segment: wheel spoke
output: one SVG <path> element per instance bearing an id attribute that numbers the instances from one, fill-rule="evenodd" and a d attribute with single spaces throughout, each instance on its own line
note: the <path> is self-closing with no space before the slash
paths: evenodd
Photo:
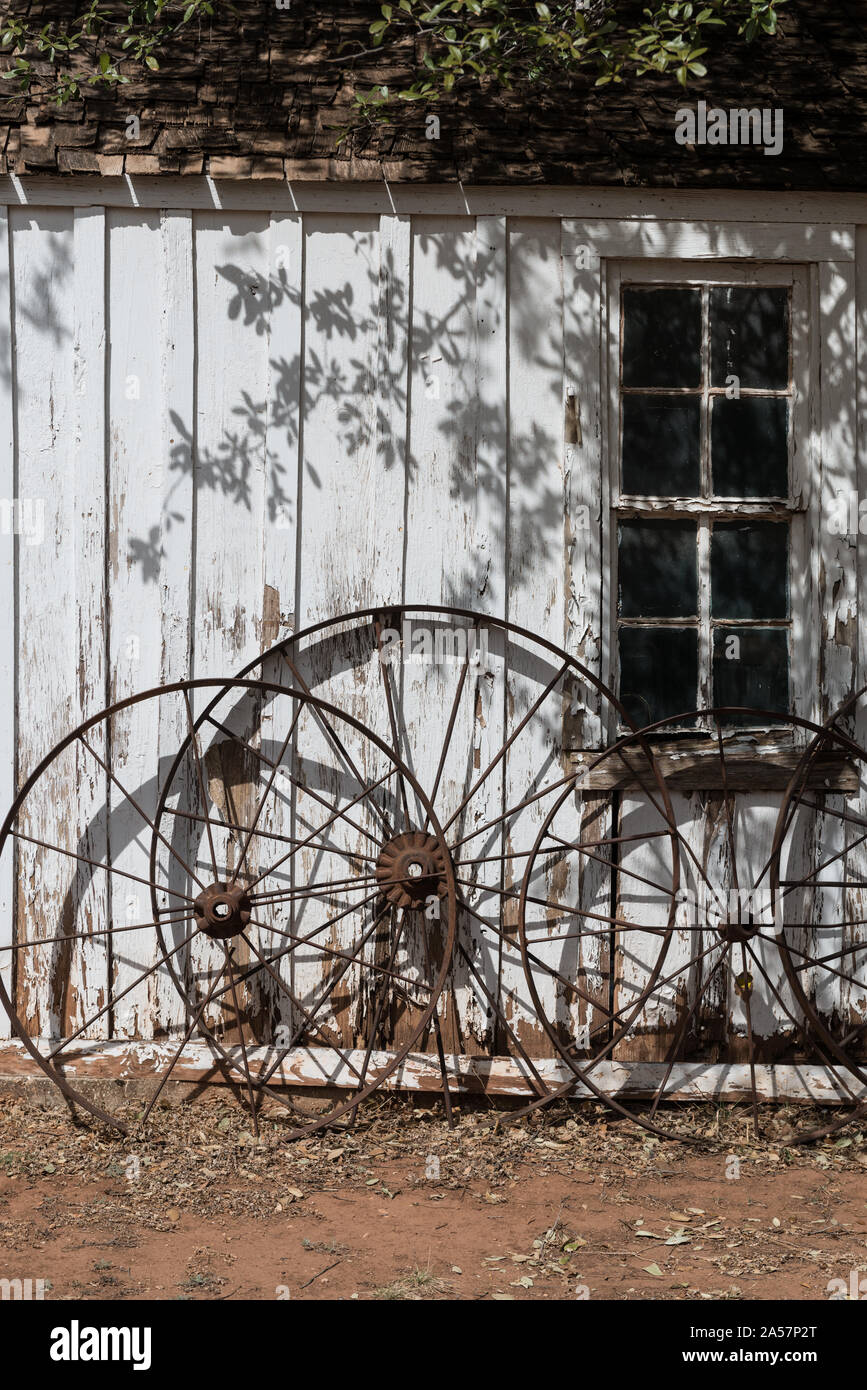
<path id="1" fill-rule="evenodd" d="M 494 997 L 488 989 L 480 973 L 475 966 L 462 943 L 458 941 L 458 952 L 493 1010 L 495 1015 L 508 1034 L 516 1051 L 524 1061 L 535 1084 L 533 1088 L 540 1096 L 548 1093 L 549 1089 L 542 1079 L 538 1071 Z"/>
<path id="2" fill-rule="evenodd" d="M 54 1058 L 101 1018 L 111 1011 L 118 1002 L 152 975 L 171 958 L 188 945 L 199 932 L 197 926 L 181 943 L 144 971 L 139 977 L 117 994 L 93 1016 L 88 1019 L 72 1034 L 50 1050 L 48 1055 L 50 1059 Z M 191 917 L 182 920 L 192 920 Z"/>
<path id="3" fill-rule="evenodd" d="M 234 733 L 226 726 L 210 717 L 206 716 L 212 723 L 232 740 L 240 744 L 268 767 L 276 766 L 271 759 L 240 736 Z M 333 804 L 284 768 L 284 775 L 298 790 L 329 810 L 333 810 Z M 397 773 L 393 770 L 364 790 L 348 804 L 347 810 L 368 796 L 371 791 Z M 338 812 L 331 820 L 343 817 L 354 830 L 363 835 L 373 843 L 378 844 L 376 837 L 356 822 L 347 817 L 344 812 Z"/>
<path id="4" fill-rule="evenodd" d="M 229 975 L 230 987 L 238 1030 L 243 1062 L 243 1073 L 246 1079 L 254 1135 L 258 1137 L 259 1132 L 257 1108 L 244 1035 L 244 1022 L 237 990 L 236 982 L 231 949 L 224 944 L 223 948 L 226 968 Z"/>
<path id="5" fill-rule="evenodd" d="M 623 874 L 657 890 L 665 897 L 671 896 L 671 888 L 625 867 L 620 860 L 616 865 L 610 860 L 586 850 L 581 843 L 571 844 L 548 832 L 549 837 L 567 849 L 573 849 L 578 852 L 610 869 L 616 869 L 618 875 Z"/>
<path id="6" fill-rule="evenodd" d="M 248 892 L 258 883 L 274 873 L 277 869 L 294 857 L 300 850 L 308 846 L 332 824 L 342 818 L 347 820 L 349 824 L 354 826 L 354 822 L 345 816 L 345 812 L 337 810 L 324 824 L 315 827 L 308 837 L 255 877 L 246 886 Z M 373 784 L 374 788 L 389 780 L 396 774 L 396 769 L 386 774 Z M 369 793 L 365 790 L 350 802 L 346 809 L 350 809 L 364 798 Z"/>
<path id="7" fill-rule="evenodd" d="M 381 640 L 382 628 L 381 620 L 377 618 L 374 625 L 377 647 L 377 663 L 379 667 L 384 689 L 391 732 L 393 752 L 397 758 L 401 756 L 400 740 L 397 726 L 393 695 L 386 665 L 383 659 Z M 405 783 L 403 777 L 399 777 L 399 782 L 401 797 L 403 804 L 406 829 L 411 825 L 411 818 Z"/>
<path id="8" fill-rule="evenodd" d="M 119 927 L 115 926 L 85 932 L 61 934 L 52 937 L 31 939 L 0 946 L 0 953 L 26 950 L 30 948 L 79 940 L 85 941 L 104 936 L 113 936 L 128 932 L 145 930 L 150 927 L 157 927 L 157 922 L 149 921 Z M 166 920 L 169 926 L 177 922 L 192 920 L 191 915 L 183 909 L 173 909 L 173 912 L 183 914 Z"/>
<path id="9" fill-rule="evenodd" d="M 451 826 L 462 814 L 469 802 L 494 769 L 498 766 L 514 742 L 547 698 L 557 683 L 571 668 L 567 661 L 552 679 L 524 716 L 515 729 L 464 797 L 457 809 L 443 827 L 443 831 L 447 834 Z"/>
<path id="10" fill-rule="evenodd" d="M 369 1035 L 368 1042 L 359 1077 L 359 1089 L 363 1088 L 378 1032 L 387 995 L 388 978 L 393 977 L 393 970 L 404 929 L 404 921 L 402 921 L 394 935 L 394 940 L 389 954 L 388 961 L 381 984 L 374 1018 Z"/>
<path id="11" fill-rule="evenodd" d="M 157 886 L 150 880 L 113 866 L 107 865 L 72 851 L 12 829 L 10 832 L 14 838 L 31 843 L 48 851 L 54 852 L 102 870 L 106 874 L 125 878 L 152 889 Z M 162 887 L 158 890 L 189 904 L 195 900 L 188 895 L 166 887 Z"/>
<path id="12" fill-rule="evenodd" d="M 274 927 L 257 919 L 251 919 L 250 925 L 295 942 L 299 945 L 311 944 L 313 949 L 335 959 L 346 960 L 352 962 L 357 959 L 354 954 L 321 944 L 312 937 L 300 937 L 283 929 Z M 432 992 L 431 987 L 419 981 L 412 980 L 408 977 L 388 971 L 382 966 L 373 962 L 365 965 L 365 969 L 378 974 L 386 974 L 396 982 L 428 994 Z"/>
<path id="13" fill-rule="evenodd" d="M 469 667 L 469 658 L 463 664 L 454 697 L 432 789 L 430 795 L 430 805 L 435 807 L 441 780 L 443 774 L 461 699 Z M 429 814 L 426 814 L 421 828 L 426 831 L 429 823 Z"/>
<path id="14" fill-rule="evenodd" d="M 257 805 L 250 828 L 246 835 L 237 865 L 231 877 L 230 884 L 236 883 L 240 870 L 246 859 L 251 840 L 256 830 L 264 806 L 273 786 L 278 770 L 294 732 L 299 718 L 307 702 L 299 701 L 298 707 L 279 753 L 270 771 L 265 789 Z"/>
<path id="15" fill-rule="evenodd" d="M 313 1018 L 330 998 L 337 986 L 342 980 L 349 969 L 352 962 L 347 962 L 343 967 L 335 972 L 323 995 L 313 1010 Z M 362 951 L 384 916 L 390 910 L 387 906 L 379 911 L 374 917 L 370 927 L 358 943 L 354 958 L 357 964 L 357 953 Z M 278 1058 L 265 1075 L 264 1080 L 267 1084 L 279 1064 Z M 287 1051 L 296 1045 L 301 1035 L 302 1030 L 294 1035 L 292 1040 L 287 1047 Z M 271 958 L 272 963 L 282 955 L 286 954 L 286 950 Z M 339 1055 L 343 1056 L 339 1049 L 335 1048 Z"/>
<path id="16" fill-rule="evenodd" d="M 205 886 L 195 873 L 181 856 L 177 853 L 169 842 L 156 827 L 151 819 L 95 750 L 91 746 L 81 733 L 77 739 L 100 765 L 123 796 L 142 818 L 155 835 L 168 850 L 184 870 L 201 888 Z"/>
<path id="17" fill-rule="evenodd" d="M 654 1098 L 650 1111 L 651 1117 L 655 1116 L 677 1059 L 678 1054 L 688 1033 L 689 1027 L 699 1008 L 705 993 L 717 972 L 724 963 L 729 950 L 729 943 L 725 941 L 717 941 L 709 949 L 713 950 L 722 948 L 722 954 L 707 973 L 704 983 L 697 992 L 690 1008 L 681 1020 L 669 1050 L 669 1058 L 666 1071 Z M 653 988 L 655 992 L 662 982 L 657 981 Z M 682 973 L 680 969 L 673 978 Z M 689 968 L 696 962 L 690 961 Z"/>
<path id="18" fill-rule="evenodd" d="M 721 724 L 718 715 L 715 719 L 723 790 L 723 802 L 726 820 L 727 837 L 729 848 L 731 869 L 733 877 L 735 890 L 739 893 L 739 887 L 733 817 L 728 790 L 728 783 Z"/>
<path id="19" fill-rule="evenodd" d="M 328 719 L 320 711 L 315 703 L 311 703 L 311 708 L 318 723 L 340 755 L 349 770 L 359 784 L 363 784 L 365 780 Z M 306 696 L 310 697 L 311 693 L 295 665 L 290 659 L 284 648 L 280 648 L 280 655 L 285 660 L 300 688 Z M 374 801 L 370 802 L 386 835 L 391 835 L 392 825 Z"/>
<path id="20" fill-rule="evenodd" d="M 742 992 L 747 1029 L 748 1045 L 748 1055 L 751 1084 L 753 1123 L 754 1136 L 757 1140 L 760 1136 L 760 1131 L 756 1082 L 755 1061 L 755 1048 L 750 999 L 751 987 L 747 982 Z M 742 942 L 741 947 L 742 973 L 745 979 L 748 973 L 745 947 Z"/>
<path id="21" fill-rule="evenodd" d="M 806 1020 L 798 1020 L 791 1012 L 760 959 L 747 941 L 746 949 L 762 977 L 771 990 L 776 1001 L 794 1027 L 801 1035 L 808 1052 L 812 1050 L 823 1059 L 823 1064 L 832 1071 L 837 1081 L 854 1102 L 856 1098 L 850 1087 L 840 1075 L 838 1067 L 830 1061 L 825 1052 L 816 1039 L 810 1037 Z"/>
<path id="22" fill-rule="evenodd" d="M 215 973 L 213 982 L 205 998 L 199 1005 L 189 1023 L 182 1040 L 165 1072 L 162 1077 L 142 1116 L 142 1123 L 146 1122 L 153 1110 L 159 1097 L 169 1080 L 174 1069 L 213 996 L 222 974 L 219 971 Z"/>
<path id="23" fill-rule="evenodd" d="M 247 934 L 242 932 L 241 937 L 259 960 L 262 966 L 302 1016 L 314 1035 L 323 1039 L 329 1048 L 334 1048 L 334 1043 L 322 1029 L 280 975 Z M 344 1061 L 358 1077 L 359 1073 L 348 1058 L 344 1056 Z M 250 925 L 261 925 L 251 921 Z"/>
<path id="24" fill-rule="evenodd" d="M 184 699 L 188 720 L 190 741 L 193 747 L 198 783 L 202 800 L 203 811 L 207 814 L 208 800 L 205 789 L 204 776 L 198 742 L 198 738 L 188 691 L 184 689 Z M 212 866 L 215 880 L 219 877 L 216 854 L 210 818 L 205 815 Z"/>
<path id="25" fill-rule="evenodd" d="M 586 919 L 610 923 L 617 929 L 628 930 L 651 935 L 665 935 L 667 929 L 642 926 L 630 923 L 612 916 L 580 908 L 571 908 L 563 904 L 527 895 L 526 901 L 561 913 L 567 916 L 576 916 Z M 520 892 L 501 888 L 496 885 L 482 885 L 456 876 L 456 882 L 463 886 L 474 888 L 487 893 L 492 893 L 500 897 L 520 901 Z"/>
<path id="26" fill-rule="evenodd" d="M 290 836 L 257 828 L 253 833 L 254 837 L 297 846 L 308 843 Z M 350 851 L 323 844 L 320 848 L 323 852 L 351 859 L 365 860 L 372 863 L 376 862 L 375 857 L 354 850 Z M 198 822 L 203 822 L 205 818 L 167 806 L 162 809 L 164 814 L 187 819 Z M 211 822 L 219 829 L 241 834 L 246 833 L 246 827 L 226 821 L 227 822 Z"/>

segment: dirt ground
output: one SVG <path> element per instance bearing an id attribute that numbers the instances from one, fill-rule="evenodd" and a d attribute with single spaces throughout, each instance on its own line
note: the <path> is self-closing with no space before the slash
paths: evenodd
<path id="1" fill-rule="evenodd" d="M 648 1300 L 827 1300 L 829 1280 L 867 1277 L 867 1124 L 808 1148 L 790 1149 L 780 1140 L 752 1141 L 747 1111 L 737 1107 L 707 1107 L 697 1115 L 707 1141 L 702 1150 L 656 1138 L 594 1105 L 556 1108 L 512 1123 L 493 1110 L 463 1107 L 451 1132 L 437 1107 L 373 1098 L 351 1132 L 321 1134 L 288 1145 L 283 1111 L 264 1115 L 257 1140 L 243 1111 L 225 1094 L 159 1110 L 144 1138 L 120 1137 L 26 1094 L 0 1094 L 0 1278 L 44 1280 L 46 1300 L 190 1299 L 533 1300 L 577 1299 Z M 769 1128 L 786 1133 L 785 1113 L 773 1113 Z"/>

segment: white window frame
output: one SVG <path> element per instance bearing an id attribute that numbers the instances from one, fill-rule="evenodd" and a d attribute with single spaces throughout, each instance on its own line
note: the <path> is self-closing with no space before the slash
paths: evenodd
<path id="1" fill-rule="evenodd" d="M 709 577 L 709 518 L 723 519 L 790 517 L 790 693 L 792 713 L 804 719 L 819 720 L 820 622 L 817 575 L 819 557 L 809 540 L 820 533 L 818 460 L 816 344 L 811 329 L 811 268 L 803 264 L 744 260 L 645 259 L 608 261 L 603 279 L 604 306 L 603 397 L 606 406 L 603 449 L 602 546 L 603 621 L 600 676 L 611 689 L 618 690 L 617 647 L 617 523 L 622 516 L 686 517 L 696 515 L 699 519 L 699 702 L 708 707 L 713 704 Z M 621 417 L 620 368 L 622 287 L 628 284 L 781 286 L 791 292 L 791 401 L 788 498 L 781 502 L 624 497 L 620 489 L 620 439 Z M 771 741 L 791 746 L 792 729 L 770 727 L 766 731 Z M 707 452 L 703 424 L 701 468 L 706 469 Z M 794 742 L 804 743 L 807 733 L 801 730 Z M 608 739 L 616 737 L 616 728 L 609 727 Z"/>

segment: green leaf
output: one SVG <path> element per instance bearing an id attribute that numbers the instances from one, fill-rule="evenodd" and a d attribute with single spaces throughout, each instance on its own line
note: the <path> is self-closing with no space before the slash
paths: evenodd
<path id="1" fill-rule="evenodd" d="M 105 52 L 100 54 L 98 62 L 99 68 L 102 73 L 106 73 L 111 65 L 110 55 Z"/>
<path id="2" fill-rule="evenodd" d="M 391 21 L 393 12 L 393 7 L 389 4 L 381 4 L 381 11 L 386 21 Z"/>
<path id="3" fill-rule="evenodd" d="M 156 58 L 152 55 L 148 55 L 145 60 L 146 64 L 152 71 L 159 71 L 159 64 Z"/>

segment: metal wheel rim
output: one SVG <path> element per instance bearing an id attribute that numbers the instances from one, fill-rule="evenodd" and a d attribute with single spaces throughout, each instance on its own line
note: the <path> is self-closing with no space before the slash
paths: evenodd
<path id="1" fill-rule="evenodd" d="M 0 828 L 0 855 L 11 839 L 20 838 L 14 828 L 19 815 L 33 789 L 59 756 L 91 730 L 145 701 L 195 689 L 210 688 L 220 692 L 229 686 L 260 692 L 269 689 L 297 699 L 300 693 L 272 682 L 234 681 L 213 678 L 173 683 L 135 694 L 115 702 L 78 725 L 54 745 L 25 779 Z M 0 976 L 0 1002 L 9 1017 L 12 1030 L 32 1060 L 72 1105 L 121 1132 L 129 1132 L 130 1125 L 98 1104 L 72 1084 L 56 1063 L 39 1049 L 19 1016 L 17 1007 Z M 341 1116 L 352 1110 L 398 1068 L 430 1021 L 448 971 L 454 936 L 456 891 L 451 863 L 446 859 L 446 876 L 449 913 L 443 959 L 420 1027 L 363 1093 L 355 1096 L 340 1108 Z M 390 762 L 395 763 L 394 755 L 375 734 L 358 724 L 358 731 L 375 743 Z M 85 940 L 88 933 L 62 933 L 48 941 Z M 62 1040 L 64 1046 L 86 1031 L 100 1015 L 86 1021 L 72 1038 Z M 41 939 L 36 942 L 14 943 L 10 950 L 19 950 L 46 943 Z M 57 846 L 47 847 L 76 860 L 82 857 Z M 123 872 L 89 860 L 94 868 L 102 868 L 107 874 Z M 358 723 L 336 709 L 333 713 L 346 723 Z M 154 913 L 154 922 L 138 926 L 158 928 L 159 919 Z M 313 697 L 304 697 L 307 703 L 324 704 Z M 439 828 L 431 807 L 431 826 Z M 201 1030 L 210 1043 L 210 1031 L 203 1026 Z M 113 1005 L 107 1004 L 100 1012 L 104 1013 Z M 329 1122 L 336 1117 L 333 1111 L 327 1118 Z M 152 892 L 156 886 L 152 878 L 150 885 Z M 111 935 L 110 929 L 99 935 Z M 159 967 L 148 969 L 148 975 Z M 298 1133 L 310 1132 L 306 1127 Z"/>
<path id="2" fill-rule="evenodd" d="M 658 771 L 649 747 L 641 741 L 641 734 L 620 702 L 602 681 L 579 661 L 554 643 L 536 633 L 511 622 L 466 608 L 432 604 L 381 604 L 311 624 L 276 643 L 246 666 L 240 674 L 246 676 L 267 662 L 297 647 L 310 638 L 333 631 L 342 635 L 361 630 L 360 624 L 375 625 L 379 619 L 402 628 L 405 619 L 442 618 L 468 622 L 473 626 L 486 626 L 501 633 L 507 643 L 516 639 L 540 649 L 576 676 L 596 693 L 601 705 L 610 707 L 641 747 L 669 828 L 673 825 L 673 816 L 666 786 Z M 517 1118 L 565 1094 L 573 1084 L 544 1083 L 536 1072 L 527 1086 L 531 1098 L 527 1106 L 518 1110 L 511 1118 Z M 532 1063 L 512 1030 L 506 1025 L 512 1049 L 519 1054 L 516 1060 L 533 1073 Z M 666 926 L 669 934 L 673 928 L 678 884 L 676 877 L 670 888 L 670 906 Z M 612 756 L 624 740 L 620 739 L 602 754 L 603 759 Z M 294 664 L 289 660 L 290 673 L 305 687 Z M 567 789 L 572 791 L 581 774 L 576 772 Z M 460 955 L 463 949 L 459 935 L 456 942 L 456 954 Z M 458 875 L 459 903 L 465 898 L 461 891 L 462 881 Z M 676 854 L 673 860 L 675 876 L 680 871 Z M 441 818 L 447 835 L 451 823 Z M 497 1018 L 503 1017 L 498 1004 Z M 523 959 L 518 941 L 518 956 Z"/>
<path id="3" fill-rule="evenodd" d="M 594 1063 L 582 1065 L 564 1048 L 528 973 L 528 985 L 533 995 L 539 1018 L 551 1041 L 579 1081 L 613 1111 L 661 1138 L 695 1142 L 708 1142 L 704 1136 L 680 1133 L 654 1122 L 657 1107 L 663 1100 L 668 1074 L 654 1100 L 650 1118 L 605 1092 L 591 1077 Z M 856 696 L 822 726 L 796 716 L 788 716 L 784 722 L 812 735 L 781 798 L 781 805 L 775 826 L 771 853 L 760 876 L 768 875 L 771 903 L 774 910 L 779 889 L 779 861 L 785 841 L 786 807 L 799 778 L 803 776 L 829 736 L 829 726 L 849 710 Z M 762 939 L 776 945 L 782 965 L 804 1017 L 802 1026 L 786 1011 L 791 1022 L 797 1026 L 812 1028 L 847 1073 L 867 1085 L 867 1077 L 827 1030 L 804 992 L 792 962 L 791 943 L 786 940 L 785 928 L 776 936 L 764 935 Z M 720 733 L 724 719 L 748 717 L 760 723 L 771 716 L 778 724 L 782 718 L 779 712 L 735 707 L 720 707 L 669 717 L 641 730 L 642 738 L 649 739 L 698 716 L 715 723 L 719 740 L 721 763 L 726 768 Z M 787 1137 L 787 1142 L 808 1142 L 835 1132 L 862 1116 L 866 1104 L 853 1098 L 853 1111 L 845 1113 L 826 1126 L 796 1132 Z M 532 873 L 535 856 L 557 811 L 554 806 L 540 829 L 533 855 L 528 861 L 523 884 L 520 918 L 522 947 L 526 942 L 527 886 Z M 729 957 L 730 942 L 706 977 L 705 982 L 686 1016 L 688 1020 L 717 969 Z M 758 1105 L 754 1071 L 751 1011 L 747 1005 L 746 1012 L 749 1039 L 754 1113 Z M 732 808 L 723 770 L 723 797 L 728 834 L 733 837 Z M 655 983 L 650 981 L 633 1016 L 637 1018 L 654 993 Z M 850 755 L 860 751 L 852 740 L 840 733 L 839 744 Z M 670 937 L 661 949 L 654 971 L 657 980 L 670 944 Z M 679 831 L 677 837 L 697 865 L 696 856 Z M 770 979 L 754 952 L 749 954 L 768 983 Z M 833 1062 L 824 1057 L 822 1064 L 839 1078 Z M 686 973 L 695 962 L 693 957 L 680 968 Z M 736 866 L 736 855 L 732 841 L 732 858 Z M 743 991 L 747 998 L 751 984 Z M 705 872 L 701 874 L 712 888 Z"/>

